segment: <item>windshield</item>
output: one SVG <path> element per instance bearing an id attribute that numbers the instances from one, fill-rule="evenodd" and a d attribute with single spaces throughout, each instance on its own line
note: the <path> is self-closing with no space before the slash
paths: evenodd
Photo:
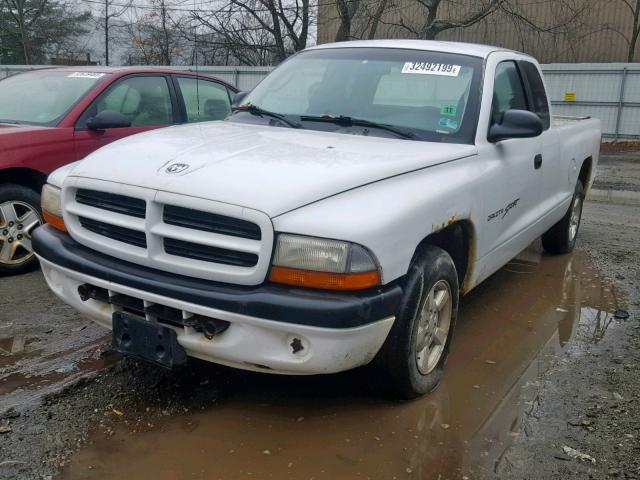
<path id="1" fill-rule="evenodd" d="M 253 105 L 269 112 L 282 114 L 301 123 L 303 128 L 338 131 L 353 133 L 354 127 L 359 127 L 363 134 L 386 136 L 394 136 L 393 131 L 356 123 L 319 121 L 319 116 L 324 120 L 347 117 L 399 128 L 416 134 L 407 137 L 422 140 L 461 143 L 473 143 L 477 120 L 482 59 L 474 57 L 417 50 L 370 48 L 337 48 L 312 50 L 296 55 L 284 63 L 259 84 L 243 101 L 243 105 Z M 255 122 L 244 112 L 231 117 Z M 274 121 L 263 116 L 263 122 Z"/>
<path id="2" fill-rule="evenodd" d="M 34 71 L 16 75 L 0 81 L 0 122 L 33 124 L 38 125 L 55 125 L 92 87 L 105 78 L 109 74 L 99 73 L 64 71 Z"/>

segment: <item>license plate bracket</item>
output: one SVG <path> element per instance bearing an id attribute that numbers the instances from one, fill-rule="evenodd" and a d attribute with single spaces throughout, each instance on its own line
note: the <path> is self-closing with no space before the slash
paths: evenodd
<path id="1" fill-rule="evenodd" d="M 124 312 L 114 312 L 112 316 L 113 339 L 112 344 L 113 349 L 125 355 L 133 357 L 150 362 L 168 369 L 172 369 L 185 363 L 187 359 L 186 350 L 178 343 L 176 332 L 170 328 Z"/>

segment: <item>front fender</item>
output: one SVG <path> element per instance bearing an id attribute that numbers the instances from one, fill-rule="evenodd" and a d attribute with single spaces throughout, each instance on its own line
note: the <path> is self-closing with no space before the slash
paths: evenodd
<path id="1" fill-rule="evenodd" d="M 382 268 L 383 283 L 388 283 L 406 274 L 415 250 L 423 239 L 456 221 L 468 220 L 473 226 L 482 215 L 482 209 L 470 185 L 481 173 L 477 156 L 462 159 L 396 176 L 348 191 L 275 217 L 273 221 L 276 231 L 343 240 L 355 242 L 369 248 L 376 256 Z"/>
<path id="2" fill-rule="evenodd" d="M 47 183 L 51 184 L 61 189 L 65 180 L 70 174 L 73 170 L 81 161 L 81 160 L 68 164 L 53 171 L 49 176 L 47 180 Z"/>

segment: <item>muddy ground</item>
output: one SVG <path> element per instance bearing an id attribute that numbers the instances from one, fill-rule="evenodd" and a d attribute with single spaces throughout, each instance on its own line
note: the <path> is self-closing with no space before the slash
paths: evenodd
<path id="1" fill-rule="evenodd" d="M 615 323 L 604 338 L 583 349 L 577 342 L 542 379 L 540 390 L 528 411 L 522 435 L 501 461 L 498 469 L 501 478 L 518 479 L 561 478 L 615 478 L 640 479 L 640 207 L 611 205 L 602 203 L 587 203 L 580 239 L 580 250 L 586 251 L 594 261 L 594 266 L 614 284 L 619 295 L 618 302 L 629 314 L 629 319 Z M 574 461 L 562 448 L 569 447 L 589 455 L 593 460 Z"/>
<path id="2" fill-rule="evenodd" d="M 39 272 L 0 281 L 0 433 L 0 478 L 15 479 L 216 479 L 257 478 L 373 479 L 582 478 L 640 478 L 640 309 L 638 303 L 640 284 L 640 208 L 587 202 L 578 250 L 571 256 L 549 257 L 534 245 L 464 299 L 455 341 L 443 384 L 434 394 L 412 402 L 397 402 L 380 393 L 376 378 L 367 369 L 319 378 L 279 377 L 242 372 L 195 362 L 182 372 L 168 372 L 109 354 L 106 334 L 49 295 Z M 616 310 L 629 311 L 629 319 L 615 318 Z M 573 450 L 588 455 L 595 460 L 573 458 Z"/>

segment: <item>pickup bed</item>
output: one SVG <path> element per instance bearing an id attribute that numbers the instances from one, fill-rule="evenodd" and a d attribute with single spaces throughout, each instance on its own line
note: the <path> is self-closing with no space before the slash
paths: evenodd
<path id="1" fill-rule="evenodd" d="M 324 374 L 376 363 L 399 395 L 410 398 L 434 390 L 442 376 L 457 316 L 459 299 L 539 237 L 548 253 L 563 254 L 575 248 L 584 197 L 593 180 L 600 144 L 600 122 L 593 119 L 553 119 L 538 63 L 528 55 L 493 47 L 428 41 L 367 41 L 325 45 L 303 51 L 287 60 L 250 93 L 236 95 L 234 114 L 224 121 L 174 127 L 121 140 L 51 174 L 43 191 L 43 210 L 50 224 L 34 231 L 33 244 L 49 286 L 58 296 L 113 332 L 114 349 L 170 368 L 184 363 L 189 356 L 239 368 L 279 374 Z"/>

